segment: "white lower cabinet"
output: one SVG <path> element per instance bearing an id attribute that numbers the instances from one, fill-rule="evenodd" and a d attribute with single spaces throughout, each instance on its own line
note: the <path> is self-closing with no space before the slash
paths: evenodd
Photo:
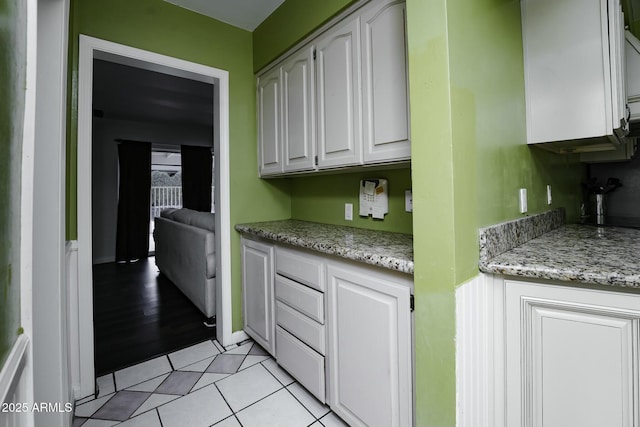
<path id="1" fill-rule="evenodd" d="M 274 250 L 273 245 L 248 239 L 242 237 L 241 242 L 242 270 L 243 305 L 244 330 L 250 336 L 270 354 L 275 355 L 275 343 L 274 296 Z"/>
<path id="2" fill-rule="evenodd" d="M 410 306 L 413 287 L 412 276 L 318 254 L 307 250 L 243 238 L 242 248 L 245 331 L 274 355 L 278 363 L 322 403 L 328 403 L 332 410 L 351 426 L 409 427 L 413 425 L 412 315 Z"/>
<path id="3" fill-rule="evenodd" d="M 639 366 L 640 344 L 640 295 L 636 294 L 504 280 L 505 299 L 506 387 L 506 425 L 529 427 L 636 427 L 640 424 L 640 375 Z"/>
<path id="4" fill-rule="evenodd" d="M 336 264 L 327 266 L 328 275 L 328 351 L 329 403 L 333 411 L 352 426 L 404 427 L 412 425 L 412 400 L 411 310 L 410 305 L 412 281 L 407 277 L 382 274 L 374 269 L 348 264 Z"/>

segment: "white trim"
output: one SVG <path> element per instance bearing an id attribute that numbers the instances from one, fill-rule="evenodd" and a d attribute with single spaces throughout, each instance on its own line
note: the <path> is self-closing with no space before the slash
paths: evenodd
<path id="1" fill-rule="evenodd" d="M 11 350 L 0 372 L 0 403 L 4 403 L 9 395 L 10 397 L 15 390 L 22 375 L 27 358 L 27 352 L 29 341 L 29 339 L 23 334 L 18 337 Z"/>
<path id="2" fill-rule="evenodd" d="M 81 295 L 80 300 L 81 338 L 80 347 L 83 351 L 81 357 L 82 371 L 93 371 L 93 329 L 92 296 L 91 183 L 92 86 L 93 74 L 93 59 L 97 57 L 166 73 L 190 78 L 214 84 L 214 102 L 218 101 L 219 108 L 214 108 L 220 114 L 214 116 L 214 140 L 216 184 L 216 252 L 225 256 L 218 257 L 216 297 L 217 323 L 217 339 L 223 346 L 232 344 L 238 335 L 232 333 L 231 310 L 231 233 L 229 175 L 229 77 L 227 71 L 83 35 L 80 35 L 78 82 L 78 194 L 78 271 Z"/>
<path id="3" fill-rule="evenodd" d="M 37 69 L 37 0 L 28 0 L 27 7 L 27 54 L 26 75 L 25 108 L 22 153 L 21 198 L 20 263 L 20 321 L 24 332 L 13 346 L 15 350 L 21 341 L 28 341 L 33 335 L 33 223 L 35 152 L 36 95 Z M 24 366 L 20 375 L 23 379 L 24 383 L 21 393 L 26 401 L 30 403 L 34 401 L 33 352 L 31 346 L 25 346 L 22 356 Z M 4 386 L 0 385 L 0 402 L 4 402 L 9 391 Z M 29 414 L 25 418 L 25 425 L 34 426 L 34 414 Z M 9 368 L 11 355 L 2 369 Z"/>
<path id="4" fill-rule="evenodd" d="M 460 286 L 456 291 L 456 374 L 457 408 L 456 426 L 461 427 L 504 427 L 504 342 L 503 338 L 504 316 L 504 294 L 502 282 L 490 275 L 480 274 Z"/>
<path id="5" fill-rule="evenodd" d="M 230 344 L 228 345 L 236 344 L 246 340 L 250 338 L 243 329 L 242 331 L 237 331 L 232 333 L 230 339 Z"/>
<path id="6" fill-rule="evenodd" d="M 77 241 L 67 241 L 65 247 L 66 269 L 66 280 L 68 312 L 68 333 L 69 359 L 69 365 L 71 384 L 71 388 L 75 399 L 80 398 L 82 394 L 81 387 L 83 383 L 81 378 L 80 343 L 80 323 L 79 312 L 80 308 L 79 299 L 78 276 L 78 246 Z"/>

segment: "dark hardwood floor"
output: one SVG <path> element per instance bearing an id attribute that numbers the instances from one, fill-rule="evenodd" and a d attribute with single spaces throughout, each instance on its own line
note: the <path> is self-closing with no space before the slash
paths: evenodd
<path id="1" fill-rule="evenodd" d="M 111 263 L 95 265 L 93 269 L 94 277 L 94 319 L 95 369 L 98 376 L 210 339 L 214 339 L 216 330 L 203 325 L 204 315 L 163 275 L 158 272 L 154 257 L 134 263 L 126 264 Z"/>

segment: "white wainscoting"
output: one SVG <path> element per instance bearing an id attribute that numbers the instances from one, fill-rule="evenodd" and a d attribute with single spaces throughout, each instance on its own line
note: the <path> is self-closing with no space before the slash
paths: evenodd
<path id="1" fill-rule="evenodd" d="M 496 281 L 492 275 L 481 274 L 461 285 L 456 291 L 456 365 L 457 417 L 457 427 L 504 427 L 504 345 L 502 332 L 504 325 L 504 291 L 501 281 Z"/>
<path id="2" fill-rule="evenodd" d="M 68 329 L 67 333 L 69 344 L 68 354 L 69 370 L 73 398 L 77 400 L 86 397 L 95 393 L 95 386 L 93 356 L 87 358 L 86 351 L 87 342 L 93 345 L 93 324 L 82 324 L 81 310 L 82 295 L 78 278 L 78 241 L 67 241 L 65 249 L 66 270 L 67 302 L 68 309 L 67 318 Z"/>
<path id="3" fill-rule="evenodd" d="M 33 426 L 33 414 L 30 410 L 23 411 L 23 404 L 29 405 L 32 404 L 32 398 L 29 398 L 28 393 L 27 377 L 25 367 L 27 363 L 29 340 L 24 334 L 19 336 L 0 372 L 0 405 L 2 405 L 2 411 L 0 411 L 0 427 L 12 427 Z"/>

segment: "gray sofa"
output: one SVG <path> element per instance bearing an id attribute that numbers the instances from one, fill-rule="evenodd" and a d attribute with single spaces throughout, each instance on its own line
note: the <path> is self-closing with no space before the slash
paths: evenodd
<path id="1" fill-rule="evenodd" d="M 156 264 L 162 274 L 168 277 L 200 310 L 208 318 L 215 317 L 215 285 L 216 265 L 214 232 L 215 228 L 214 214 L 184 209 L 166 209 L 161 212 L 160 217 L 156 217 L 154 233 Z"/>

